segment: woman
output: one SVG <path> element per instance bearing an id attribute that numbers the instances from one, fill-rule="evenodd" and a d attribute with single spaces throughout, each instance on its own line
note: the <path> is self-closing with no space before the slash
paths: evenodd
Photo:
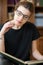
<path id="1" fill-rule="evenodd" d="M 21 2 L 15 7 L 17 7 L 15 11 L 14 12 L 14 19 L 11 21 L 9 21 L 2 26 L 0 33 L 0 51 L 2 51 L 10 54 L 16 57 L 25 61 L 31 60 L 30 59 L 30 51 L 32 51 L 32 54 L 35 59 L 39 60 L 43 60 L 43 56 L 41 55 L 37 49 L 37 43 L 38 39 L 40 36 L 38 31 L 35 25 L 30 22 L 28 22 L 28 21 L 30 17 L 33 12 L 33 10 L 34 8 L 32 3 L 30 2 Z"/>

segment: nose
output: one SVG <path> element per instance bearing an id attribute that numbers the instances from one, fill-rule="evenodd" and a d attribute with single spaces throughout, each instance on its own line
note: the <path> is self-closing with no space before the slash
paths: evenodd
<path id="1" fill-rule="evenodd" d="M 23 20 L 23 15 L 19 17 L 20 22 L 22 20 Z"/>

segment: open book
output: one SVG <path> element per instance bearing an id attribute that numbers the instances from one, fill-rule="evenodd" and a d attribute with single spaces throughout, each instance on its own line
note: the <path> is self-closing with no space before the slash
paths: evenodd
<path id="1" fill-rule="evenodd" d="M 35 60 L 27 61 L 27 63 L 24 61 L 13 56 L 9 54 L 4 52 L 0 52 L 0 54 L 1 54 L 7 59 L 13 62 L 15 61 L 16 62 L 19 64 L 25 65 L 29 65 L 34 64 L 43 63 L 43 60 L 38 60 L 40 61 Z"/>

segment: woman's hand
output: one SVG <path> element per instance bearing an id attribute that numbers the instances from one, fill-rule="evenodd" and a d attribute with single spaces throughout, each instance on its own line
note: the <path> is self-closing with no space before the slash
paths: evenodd
<path id="1" fill-rule="evenodd" d="M 11 22 L 8 22 L 4 24 L 0 32 L 3 36 L 9 29 L 10 29 L 15 25 Z"/>

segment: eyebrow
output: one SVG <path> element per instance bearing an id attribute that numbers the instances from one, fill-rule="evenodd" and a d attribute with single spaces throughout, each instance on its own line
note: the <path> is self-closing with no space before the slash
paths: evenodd
<path id="1" fill-rule="evenodd" d="M 29 15 L 24 14 L 20 11 L 18 9 L 17 11 L 21 12 L 23 15 L 27 16 Z"/>

